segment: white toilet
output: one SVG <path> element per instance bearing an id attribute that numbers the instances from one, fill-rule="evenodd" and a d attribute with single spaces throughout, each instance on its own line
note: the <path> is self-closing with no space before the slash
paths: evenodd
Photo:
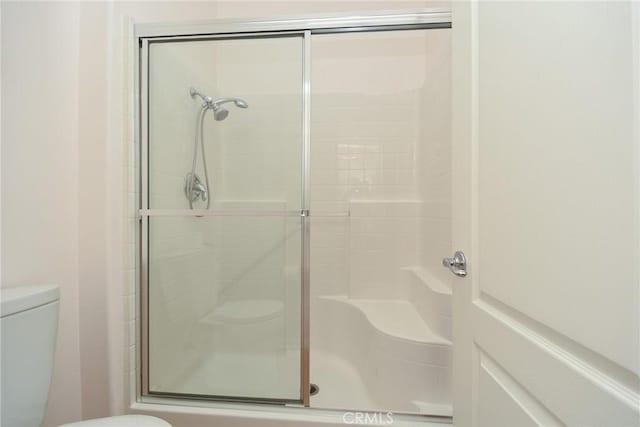
<path id="1" fill-rule="evenodd" d="M 46 406 L 54 359 L 59 305 L 59 288 L 54 285 L 7 288 L 0 289 L 1 380 L 0 396 L 1 406 L 0 426 L 5 427 L 36 427 L 41 425 Z M 125 415 L 77 422 L 67 425 L 75 427 L 116 427 L 172 427 L 168 423 L 158 418 L 141 415 Z"/>

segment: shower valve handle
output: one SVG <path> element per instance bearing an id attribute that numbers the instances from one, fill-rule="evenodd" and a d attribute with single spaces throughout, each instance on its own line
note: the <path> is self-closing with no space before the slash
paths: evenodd
<path id="1" fill-rule="evenodd" d="M 201 180 L 197 174 L 188 173 L 185 179 L 185 185 L 184 190 L 186 198 L 192 203 L 200 199 L 205 202 L 207 201 L 208 197 L 208 192 L 207 188 Z"/>
<path id="2" fill-rule="evenodd" d="M 206 202 L 208 197 L 208 192 L 206 188 L 202 183 L 199 182 L 193 185 L 193 192 L 195 196 L 196 200 L 198 197 L 202 199 L 201 200 Z"/>

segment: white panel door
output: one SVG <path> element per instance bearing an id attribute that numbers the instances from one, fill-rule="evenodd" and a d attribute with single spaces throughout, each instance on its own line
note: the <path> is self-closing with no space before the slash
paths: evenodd
<path id="1" fill-rule="evenodd" d="M 453 246 L 468 255 L 468 277 L 454 279 L 454 425 L 495 426 L 562 425 L 575 426 L 640 426 L 639 343 L 640 178 L 639 132 L 640 70 L 638 66 L 640 3 L 626 2 L 453 2 L 453 191 L 454 197 Z"/>

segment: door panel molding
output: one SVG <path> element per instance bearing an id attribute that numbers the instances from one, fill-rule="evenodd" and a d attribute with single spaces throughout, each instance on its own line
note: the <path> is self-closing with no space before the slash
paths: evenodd
<path id="1" fill-rule="evenodd" d="M 491 354 L 497 364 L 532 395 L 537 396 L 542 404 L 568 425 L 610 425 L 613 419 L 617 425 L 637 425 L 640 420 L 640 394 L 610 376 L 599 367 L 595 367 L 566 348 L 556 345 L 535 331 L 484 300 L 474 300 L 472 312 L 475 340 L 478 346 L 486 353 Z"/>
<path id="2" fill-rule="evenodd" d="M 566 355 L 567 359 L 574 360 L 576 364 L 588 366 L 585 370 L 594 372 L 595 376 L 601 376 L 602 372 L 606 373 L 602 382 L 611 382 L 615 389 L 618 385 L 638 398 L 640 391 L 640 384 L 636 375 L 631 371 L 591 349 L 572 339 L 566 335 L 507 305 L 485 292 L 481 292 L 476 305 L 484 308 L 489 306 L 492 313 L 497 313 L 511 325 L 519 325 L 524 335 L 534 337 L 541 343 L 555 349 L 560 354 Z"/>
<path id="3" fill-rule="evenodd" d="M 535 396 L 530 393 L 482 349 L 478 347 L 481 370 L 479 380 L 484 393 L 479 396 L 479 416 L 478 420 L 480 425 L 498 425 L 511 426 L 516 425 L 521 426 L 526 425 L 563 426 L 564 424 L 539 401 Z M 510 402 L 514 405 L 511 409 L 503 408 L 497 420 L 489 420 L 487 415 L 483 415 L 483 401 L 490 397 L 499 398 L 498 403 Z M 491 412 L 496 405 L 490 402 L 486 411 Z M 504 396 L 499 396 L 500 392 Z"/>

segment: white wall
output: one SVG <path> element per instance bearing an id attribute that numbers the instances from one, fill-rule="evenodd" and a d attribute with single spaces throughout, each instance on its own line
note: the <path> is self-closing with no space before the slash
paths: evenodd
<path id="1" fill-rule="evenodd" d="M 2 236 L 2 287 L 40 283 L 57 283 L 61 289 L 60 315 L 55 367 L 45 425 L 55 425 L 81 417 L 81 371 L 79 321 L 79 244 L 78 237 L 79 169 L 78 104 L 79 6 L 71 3 L 3 3 L 2 8 Z"/>
<path id="2" fill-rule="evenodd" d="M 105 159 L 109 110 L 107 95 L 107 3 L 29 3 L 3 3 L 2 10 L 2 120 L 5 125 L 2 130 L 3 165 L 2 170 L 2 287 L 43 282 L 58 283 L 61 288 L 61 303 L 57 354 L 45 426 L 83 418 L 107 415 L 110 411 L 107 389 L 109 385 L 109 330 L 107 296 L 109 291 L 106 253 L 107 229 L 106 192 L 109 173 Z"/>
<path id="3" fill-rule="evenodd" d="M 107 119 L 110 113 L 108 100 L 107 56 L 103 53 L 108 49 L 107 36 L 109 32 L 107 19 L 108 4 L 100 2 L 84 2 L 80 7 L 78 67 L 78 206 L 78 236 L 79 326 L 81 350 L 82 411 L 84 418 L 104 416 L 109 414 L 109 404 L 108 395 L 105 391 L 109 385 L 109 342 L 108 338 L 109 324 L 106 300 L 111 287 L 108 280 L 106 252 L 107 230 L 107 204 L 106 193 L 108 177 L 115 172 L 107 169 L 105 158 L 108 132 Z"/>

